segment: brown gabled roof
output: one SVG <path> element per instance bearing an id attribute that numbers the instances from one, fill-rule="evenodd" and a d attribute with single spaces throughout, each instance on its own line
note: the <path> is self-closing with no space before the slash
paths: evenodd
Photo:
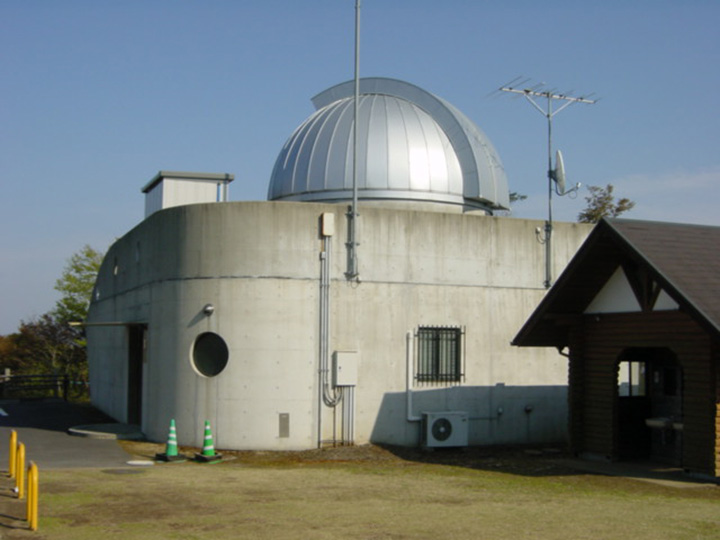
<path id="1" fill-rule="evenodd" d="M 647 281 L 640 277 L 632 284 L 637 296 L 658 294 L 649 284 L 656 283 L 679 304 L 680 309 L 688 313 L 711 334 L 720 337 L 720 227 L 617 219 L 599 222 L 558 279 L 514 339 L 512 344 L 522 346 L 549 346 L 562 347 L 567 345 L 568 324 L 583 312 L 620 264 L 633 270 L 628 275 L 647 276 Z"/>

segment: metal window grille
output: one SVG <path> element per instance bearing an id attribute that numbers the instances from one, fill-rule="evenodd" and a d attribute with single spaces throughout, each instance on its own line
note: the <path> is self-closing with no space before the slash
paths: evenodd
<path id="1" fill-rule="evenodd" d="M 415 337 L 416 342 L 415 379 L 418 383 L 452 383 L 461 382 L 464 378 L 464 329 L 459 327 L 432 327 L 426 326 L 418 328 Z"/>

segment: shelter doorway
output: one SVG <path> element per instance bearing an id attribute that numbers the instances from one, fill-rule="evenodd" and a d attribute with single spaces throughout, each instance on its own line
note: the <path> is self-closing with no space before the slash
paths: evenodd
<path id="1" fill-rule="evenodd" d="M 670 349 L 661 347 L 632 347 L 624 350 L 619 357 L 617 387 L 617 446 L 620 459 L 648 459 L 665 463 L 680 465 L 682 458 L 682 414 L 683 382 L 682 371 L 676 356 Z"/>
<path id="2" fill-rule="evenodd" d="M 141 425 L 142 415 L 142 395 L 143 365 L 145 361 L 146 349 L 146 343 L 147 325 L 131 325 L 127 327 L 128 335 L 128 361 L 127 402 L 127 422 L 130 424 Z"/>

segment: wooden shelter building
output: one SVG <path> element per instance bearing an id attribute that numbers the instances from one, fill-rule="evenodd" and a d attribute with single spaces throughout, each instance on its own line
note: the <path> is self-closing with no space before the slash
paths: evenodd
<path id="1" fill-rule="evenodd" d="M 720 227 L 613 219 L 601 220 L 514 339 L 513 345 L 554 347 L 569 358 L 569 433 L 571 449 L 579 456 L 616 461 L 640 459 L 667 463 L 701 475 L 720 478 Z"/>

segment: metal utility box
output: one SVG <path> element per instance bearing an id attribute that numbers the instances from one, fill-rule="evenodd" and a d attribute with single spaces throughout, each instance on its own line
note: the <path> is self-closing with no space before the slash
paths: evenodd
<path id="1" fill-rule="evenodd" d="M 331 213 L 323 213 L 321 217 L 321 232 L 322 236 L 329 237 L 335 235 L 335 215 Z"/>
<path id="2" fill-rule="evenodd" d="M 359 354 L 355 351 L 335 351 L 333 354 L 333 386 L 357 386 L 358 364 Z"/>

